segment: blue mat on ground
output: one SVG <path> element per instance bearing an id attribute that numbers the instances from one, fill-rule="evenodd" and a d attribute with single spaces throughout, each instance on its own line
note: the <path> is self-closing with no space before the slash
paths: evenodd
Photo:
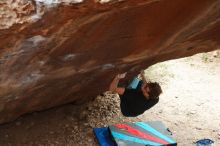
<path id="1" fill-rule="evenodd" d="M 116 145 L 110 134 L 109 129 L 107 127 L 104 127 L 100 128 L 93 128 L 93 131 L 96 137 L 96 139 L 97 139 L 100 146 L 116 146 Z"/>
<path id="2" fill-rule="evenodd" d="M 176 146 L 177 144 L 173 138 L 172 139 L 172 134 L 165 126 L 162 122 L 158 121 L 153 121 L 155 122 L 141 122 L 129 123 L 115 124 L 109 127 L 111 134 L 115 141 L 118 146 L 147 146 Z"/>
<path id="3" fill-rule="evenodd" d="M 153 146 L 176 146 L 177 144 L 175 141 L 172 137 L 172 133 L 165 126 L 162 122 L 158 121 L 153 121 L 155 122 L 145 122 L 125 123 L 121 123 L 112 125 L 107 128 L 108 127 L 100 128 L 94 128 L 93 130 L 98 141 L 100 145 L 101 146 Z"/>

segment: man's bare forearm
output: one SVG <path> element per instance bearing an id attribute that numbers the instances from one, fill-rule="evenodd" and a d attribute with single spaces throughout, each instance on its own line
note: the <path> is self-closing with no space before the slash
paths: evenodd
<path id="1" fill-rule="evenodd" d="M 143 82 L 146 83 L 147 83 L 147 80 L 144 74 L 144 73 L 143 69 L 140 74 Z"/>
<path id="2" fill-rule="evenodd" d="M 116 76 L 111 83 L 109 89 L 109 91 L 115 92 L 116 88 L 117 89 L 120 78 L 119 80 L 118 76 Z"/>
<path id="3" fill-rule="evenodd" d="M 125 77 L 127 73 L 126 72 L 121 74 L 116 75 L 112 82 L 111 83 L 109 89 L 109 91 L 116 92 L 116 91 L 118 87 L 119 80 Z"/>

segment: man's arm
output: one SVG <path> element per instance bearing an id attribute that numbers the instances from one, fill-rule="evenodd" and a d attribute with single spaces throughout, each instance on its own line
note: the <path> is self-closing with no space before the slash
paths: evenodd
<path id="1" fill-rule="evenodd" d="M 148 82 L 144 74 L 145 74 L 143 69 L 142 71 L 141 69 L 140 75 L 142 80 L 144 84 Z"/>
<path id="2" fill-rule="evenodd" d="M 118 82 L 119 84 L 120 79 L 124 78 L 126 75 L 126 73 L 122 74 L 120 74 L 116 75 L 116 76 L 111 83 L 109 89 L 109 91 L 111 91 L 115 93 L 117 93 L 121 95 L 124 93 L 125 89 L 126 88 L 120 87 L 118 87 Z"/>
<path id="3" fill-rule="evenodd" d="M 143 71 L 142 69 L 140 74 L 143 82 L 141 88 L 142 91 L 144 95 L 147 99 L 149 99 L 149 95 L 147 89 L 146 90 L 147 84 L 147 80 L 144 74 L 144 69 Z"/>

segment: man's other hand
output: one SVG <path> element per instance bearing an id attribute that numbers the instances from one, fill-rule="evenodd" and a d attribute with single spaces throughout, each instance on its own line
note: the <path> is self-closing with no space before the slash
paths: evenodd
<path id="1" fill-rule="evenodd" d="M 119 74 L 117 76 L 118 80 L 119 79 L 125 78 L 125 77 L 127 73 L 126 71 L 125 73 Z"/>

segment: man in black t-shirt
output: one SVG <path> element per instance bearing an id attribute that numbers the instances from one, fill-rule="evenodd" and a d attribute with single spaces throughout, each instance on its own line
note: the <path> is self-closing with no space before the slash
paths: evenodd
<path id="1" fill-rule="evenodd" d="M 120 98 L 120 106 L 122 114 L 127 117 L 134 117 L 144 113 L 144 112 L 152 107 L 156 104 L 157 104 L 159 100 L 159 96 L 162 92 L 162 90 L 160 86 L 157 82 L 147 82 L 142 71 L 141 74 L 142 81 L 139 80 L 141 79 L 135 78 L 133 81 L 133 85 L 129 86 L 128 88 L 122 87 L 118 87 L 118 84 L 120 80 L 126 76 L 126 73 L 116 75 L 116 76 L 113 80 L 110 85 L 109 90 L 115 93 L 118 93 Z"/>

